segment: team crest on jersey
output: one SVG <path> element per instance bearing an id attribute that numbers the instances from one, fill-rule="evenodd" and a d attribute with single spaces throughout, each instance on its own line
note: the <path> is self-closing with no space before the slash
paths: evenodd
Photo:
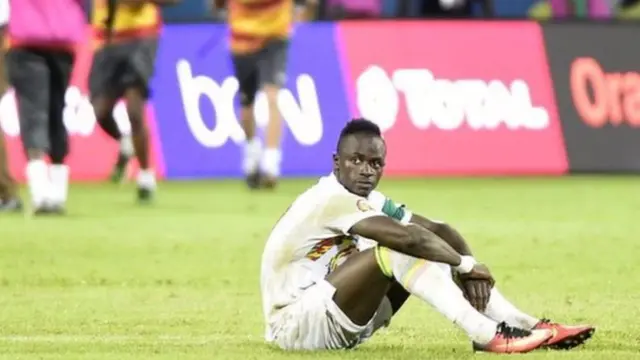
<path id="1" fill-rule="evenodd" d="M 365 200 L 363 199 L 359 199 L 357 202 L 357 206 L 359 210 L 363 212 L 372 211 L 373 209 L 369 203 Z"/>

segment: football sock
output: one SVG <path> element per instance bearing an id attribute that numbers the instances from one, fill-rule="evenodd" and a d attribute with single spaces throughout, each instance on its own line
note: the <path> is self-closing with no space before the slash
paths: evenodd
<path id="1" fill-rule="evenodd" d="M 497 322 L 506 322 L 508 325 L 525 329 L 532 329 L 539 321 L 539 320 L 519 310 L 512 304 L 494 287 L 491 292 L 489 301 L 486 308 L 485 315 Z"/>
<path id="2" fill-rule="evenodd" d="M 149 190 L 155 190 L 156 186 L 156 181 L 154 172 L 150 169 L 140 169 L 138 174 L 137 181 L 138 187 Z"/>
<path id="3" fill-rule="evenodd" d="M 270 176 L 277 177 L 280 175 L 281 153 L 280 149 L 274 148 L 267 148 L 265 151 L 260 164 L 261 170 L 266 174 Z"/>
<path id="4" fill-rule="evenodd" d="M 65 165 L 51 165 L 49 171 L 51 182 L 51 189 L 50 198 L 53 205 L 62 205 L 66 202 L 68 193 L 68 189 L 69 167 Z"/>
<path id="5" fill-rule="evenodd" d="M 262 151 L 262 144 L 260 138 L 254 137 L 246 141 L 244 145 L 244 149 L 243 170 L 245 175 L 252 174 L 258 170 L 258 168 Z"/>
<path id="6" fill-rule="evenodd" d="M 33 206 L 37 208 L 47 205 L 49 191 L 51 186 L 46 162 L 40 159 L 41 160 L 33 160 L 29 161 L 26 167 L 26 176 Z"/>
<path id="7" fill-rule="evenodd" d="M 391 275 L 409 292 L 424 301 L 430 304 L 456 325 L 460 326 L 474 342 L 485 344 L 489 342 L 495 337 L 498 323 L 477 311 L 465 298 L 461 290 L 453 281 L 449 265 L 416 258 L 379 246 L 375 249 L 376 259 L 383 273 Z"/>
<path id="8" fill-rule="evenodd" d="M 135 153 L 133 142 L 131 135 L 123 135 L 120 139 L 120 154 L 128 158 L 132 157 Z"/>

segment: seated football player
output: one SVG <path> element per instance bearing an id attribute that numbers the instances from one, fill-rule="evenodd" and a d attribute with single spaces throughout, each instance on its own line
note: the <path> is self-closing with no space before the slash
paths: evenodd
<path id="1" fill-rule="evenodd" d="M 387 325 L 411 294 L 433 307 L 468 335 L 476 351 L 500 353 L 522 353 L 541 348 L 568 349 L 583 343 L 596 331 L 589 325 L 569 326 L 534 317 L 523 312 L 506 299 L 498 289 L 488 268 L 475 259 L 467 242 L 450 226 L 413 213 L 375 190 L 385 167 L 386 146 L 378 126 L 368 120 L 358 119 L 348 123 L 341 132 L 333 160 L 333 172 L 299 195 L 277 222 L 266 243 L 262 259 L 261 288 L 267 341 L 287 350 L 319 350 L 352 348 L 367 340 L 380 328 Z"/>

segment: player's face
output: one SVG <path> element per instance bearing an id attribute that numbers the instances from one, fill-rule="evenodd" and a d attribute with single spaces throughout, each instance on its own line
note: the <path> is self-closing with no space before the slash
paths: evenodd
<path id="1" fill-rule="evenodd" d="M 338 153 L 334 157 L 334 171 L 340 183 L 353 193 L 360 196 L 368 196 L 376 187 L 383 173 L 385 163 L 386 149 L 384 142 L 380 137 L 362 134 L 355 134 L 344 138 Z"/>

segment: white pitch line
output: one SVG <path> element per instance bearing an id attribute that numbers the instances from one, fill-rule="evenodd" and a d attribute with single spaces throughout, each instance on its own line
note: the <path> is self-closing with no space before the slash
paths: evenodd
<path id="1" fill-rule="evenodd" d="M 221 334 L 215 334 L 203 336 L 167 335 L 150 335 L 146 336 L 140 335 L 108 335 L 0 335 L 0 343 L 105 343 L 154 342 L 164 342 L 182 344 L 198 344 L 223 341 L 230 342 L 264 341 L 262 337 L 249 335 L 243 336 L 236 336 Z"/>

